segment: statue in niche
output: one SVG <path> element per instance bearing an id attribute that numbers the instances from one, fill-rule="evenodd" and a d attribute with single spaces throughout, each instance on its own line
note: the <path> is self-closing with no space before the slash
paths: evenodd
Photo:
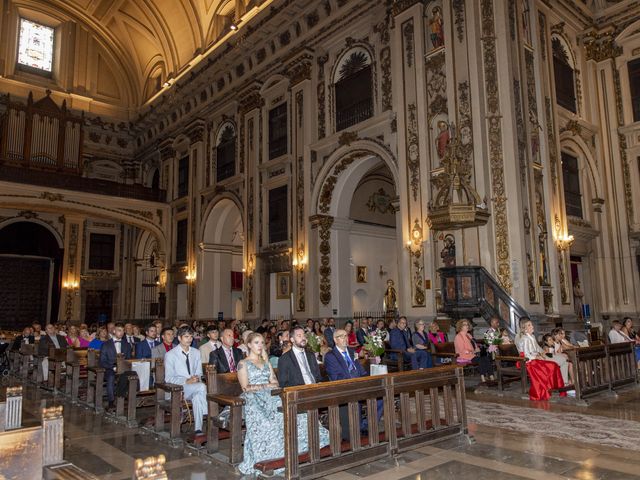
<path id="1" fill-rule="evenodd" d="M 385 312 L 395 312 L 397 309 L 397 295 L 396 291 L 394 287 L 394 281 L 391 279 L 387 279 L 387 288 L 384 295 L 383 302 L 383 308 Z"/>
<path id="2" fill-rule="evenodd" d="M 430 36 L 431 42 L 434 48 L 440 47 L 444 45 L 444 34 L 442 12 L 441 8 L 437 6 L 432 9 L 432 17 L 429 23 L 430 29 Z"/>
<path id="3" fill-rule="evenodd" d="M 444 157 L 446 152 L 446 147 L 448 146 L 451 136 L 448 123 L 442 120 L 437 122 L 438 134 L 435 141 L 436 145 L 436 150 L 439 158 L 441 161 Z"/>
<path id="4" fill-rule="evenodd" d="M 574 311 L 577 317 L 581 319 L 583 318 L 583 301 L 584 293 L 581 287 L 581 283 L 579 279 L 576 279 L 574 283 L 573 289 Z"/>
<path id="5" fill-rule="evenodd" d="M 447 234 L 444 238 L 444 247 L 441 252 L 440 255 L 443 261 L 445 267 L 456 267 L 456 256 L 455 237 L 451 234 Z"/>

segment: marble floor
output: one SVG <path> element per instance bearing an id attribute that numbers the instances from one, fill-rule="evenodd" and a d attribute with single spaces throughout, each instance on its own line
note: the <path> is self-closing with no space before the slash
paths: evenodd
<path id="1" fill-rule="evenodd" d="M 485 419 L 477 422 L 470 418 L 471 441 L 465 438 L 444 440 L 398 456 L 374 462 L 326 477 L 330 480 L 406 480 L 471 479 L 475 480 L 540 479 L 618 480 L 640 478 L 640 445 L 636 448 L 623 448 L 585 441 L 578 430 L 574 437 L 558 438 L 544 429 L 528 428 L 525 433 L 494 425 Z M 227 466 L 201 454 L 190 446 L 175 448 L 145 429 L 131 429 L 116 423 L 107 416 L 94 414 L 87 409 L 65 403 L 65 459 L 105 480 L 123 480 L 132 478 L 134 459 L 162 453 L 167 457 L 166 467 L 170 480 L 234 479 L 242 477 Z M 640 433 L 640 387 L 625 390 L 618 398 L 604 397 L 585 407 L 560 401 L 534 403 L 520 399 L 470 391 L 467 396 L 474 409 L 482 408 L 482 401 L 493 407 L 497 403 L 506 405 L 512 413 L 521 411 L 524 423 L 530 415 L 531 408 L 544 410 L 555 416 L 558 431 L 563 429 L 562 415 L 571 413 L 623 420 L 628 431 Z M 24 401 L 24 424 L 36 423 L 39 407 L 61 403 L 59 399 L 42 390 L 27 386 Z"/>

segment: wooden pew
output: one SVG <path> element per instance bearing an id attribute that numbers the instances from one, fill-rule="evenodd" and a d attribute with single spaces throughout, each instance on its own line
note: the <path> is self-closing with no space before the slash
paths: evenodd
<path id="1" fill-rule="evenodd" d="M 61 385 L 63 373 L 64 363 L 67 357 L 67 349 L 57 349 L 50 346 L 48 354 L 48 372 L 47 387 L 57 393 L 61 390 Z"/>
<path id="2" fill-rule="evenodd" d="M 633 342 L 628 342 L 605 345 L 607 351 L 609 371 L 609 376 L 611 383 L 611 389 L 614 389 L 635 383 L 638 383 L 638 375 L 637 364 L 635 356 L 635 347 Z"/>
<path id="3" fill-rule="evenodd" d="M 495 360 L 499 390 L 504 391 L 505 385 L 514 382 L 520 382 L 522 395 L 527 393 L 527 380 L 526 363 L 523 357 L 520 357 L 519 353 L 515 344 L 503 344 L 498 346 L 498 351 Z"/>
<path id="4" fill-rule="evenodd" d="M 606 346 L 602 345 L 570 349 L 566 351 L 573 366 L 574 378 L 574 386 L 576 393 L 576 399 L 580 400 L 598 393 L 611 390 Z"/>
<path id="5" fill-rule="evenodd" d="M 19 350 L 20 360 L 20 377 L 25 380 L 29 379 L 29 374 L 35 364 L 34 357 L 37 353 L 37 345 L 24 344 L 21 345 Z"/>
<path id="6" fill-rule="evenodd" d="M 268 475 L 278 468 L 285 468 L 284 479 L 318 478 L 408 450 L 443 438 L 467 434 L 467 425 L 463 373 L 460 367 L 445 366 L 426 370 L 406 372 L 286 388 L 279 391 L 284 416 L 285 454 L 284 458 L 260 462 L 254 467 Z M 384 406 L 384 432 L 380 431 L 377 422 L 370 422 L 367 437 L 360 434 L 360 401 L 365 402 L 369 411 L 369 419 L 376 418 L 377 398 L 382 398 Z M 298 450 L 297 431 L 297 414 L 307 415 L 309 440 L 309 451 L 301 454 Z M 330 445 L 320 449 L 318 410 L 326 408 L 329 412 L 329 427 Z M 350 441 L 341 441 L 339 407 L 348 404 Z M 400 427 L 396 427 L 396 417 L 393 405 L 398 398 Z M 416 399 L 416 409 L 412 408 L 410 398 Z M 440 405 L 443 405 L 444 419 L 440 414 Z"/>
<path id="7" fill-rule="evenodd" d="M 228 457 L 230 463 L 235 465 L 241 462 L 243 458 L 242 439 L 242 413 L 245 400 L 240 396 L 242 392 L 236 373 L 217 374 L 213 365 L 205 365 L 208 409 L 207 426 L 207 453 L 218 453 L 221 424 L 217 422 L 220 411 L 225 407 L 229 407 L 230 411 L 228 431 L 231 440 Z"/>
<path id="8" fill-rule="evenodd" d="M 432 344 L 433 348 L 431 353 L 432 357 L 440 358 L 445 359 L 450 359 L 451 363 L 455 365 L 456 359 L 458 356 L 455 351 L 455 347 L 454 342 L 444 342 L 442 343 Z"/>
<path id="9" fill-rule="evenodd" d="M 165 373 L 164 368 L 160 371 L 156 371 L 155 386 L 156 397 L 155 404 L 155 432 L 161 432 L 164 428 L 164 420 L 165 412 L 169 412 L 171 417 L 170 420 L 169 437 L 172 441 L 178 439 L 180 432 L 181 417 L 180 412 L 183 399 L 183 386 L 165 382 Z"/>
<path id="10" fill-rule="evenodd" d="M 95 350 L 88 350 L 87 369 L 87 386 L 86 403 L 97 412 L 103 412 L 103 406 L 104 376 L 105 369 L 99 366 L 99 362 L 100 352 Z"/>
<path id="11" fill-rule="evenodd" d="M 150 406 L 155 404 L 156 395 L 156 391 L 151 383 L 151 379 L 156 378 L 164 378 L 164 364 L 163 359 L 126 359 L 121 354 L 117 356 L 116 372 L 118 375 L 127 372 L 132 372 L 132 363 L 150 363 L 150 382 L 149 389 L 142 391 L 139 390 L 139 379 L 137 375 L 133 374 L 129 374 L 128 381 L 128 388 L 126 397 L 116 395 L 116 416 L 124 418 L 129 426 L 137 426 L 136 413 L 136 408 L 143 406 Z M 126 417 L 125 414 L 125 401 L 126 403 Z"/>
<path id="12" fill-rule="evenodd" d="M 65 394 L 70 397 L 72 403 L 76 405 L 79 401 L 79 394 L 81 383 L 85 383 L 85 388 L 88 388 L 87 383 L 88 381 L 89 349 L 70 349 L 71 351 L 75 350 L 75 354 L 70 362 L 67 360 L 67 379 L 68 385 L 65 384 Z"/>
<path id="13" fill-rule="evenodd" d="M 84 374 L 86 379 L 86 372 L 88 348 L 69 347 L 66 352 L 65 369 L 65 395 L 73 400 L 73 388 L 78 386 L 80 375 Z M 74 376 L 78 376 L 77 380 L 74 381 Z M 76 400 L 77 398 L 77 390 L 76 392 Z"/>

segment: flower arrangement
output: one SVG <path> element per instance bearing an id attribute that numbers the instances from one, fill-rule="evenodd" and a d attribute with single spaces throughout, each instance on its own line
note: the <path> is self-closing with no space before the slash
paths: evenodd
<path id="1" fill-rule="evenodd" d="M 365 342 L 363 348 L 372 356 L 377 357 L 381 356 L 384 352 L 384 331 L 376 330 L 369 335 L 365 337 Z"/>
<path id="2" fill-rule="evenodd" d="M 318 336 L 311 332 L 310 332 L 306 334 L 307 341 L 307 345 L 312 352 L 316 353 L 320 353 L 321 349 L 321 340 Z"/>
<path id="3" fill-rule="evenodd" d="M 502 344 L 503 340 L 498 331 L 491 330 L 487 330 L 484 335 L 485 345 L 489 345 L 487 351 L 491 353 L 498 351 L 498 345 Z"/>

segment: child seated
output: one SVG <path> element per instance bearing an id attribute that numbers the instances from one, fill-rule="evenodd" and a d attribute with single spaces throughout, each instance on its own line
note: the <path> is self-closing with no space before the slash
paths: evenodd
<path id="1" fill-rule="evenodd" d="M 512 342 L 507 329 L 505 328 L 501 328 L 500 331 L 500 337 L 502 340 L 502 344 L 507 345 L 507 344 L 511 344 Z"/>

